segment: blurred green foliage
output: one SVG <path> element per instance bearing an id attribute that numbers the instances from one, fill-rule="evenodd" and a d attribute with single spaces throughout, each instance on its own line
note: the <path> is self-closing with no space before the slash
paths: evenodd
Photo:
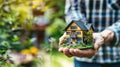
<path id="1" fill-rule="evenodd" d="M 32 13 L 32 9 L 30 5 L 31 1 L 34 1 L 32 0 L 0 0 L 0 56 L 3 56 L 6 52 L 6 51 L 10 49 L 18 51 L 22 50 L 22 49 L 32 45 L 32 41 L 31 30 L 33 30 L 34 26 L 33 25 L 33 20 L 34 18 Z M 47 34 L 51 36 L 51 37 L 55 37 L 57 40 L 58 42 L 59 37 L 63 34 L 63 30 L 65 26 L 64 15 L 64 0 L 58 0 L 60 1 L 54 0 L 38 0 L 41 1 L 45 2 L 45 7 L 47 7 L 47 9 L 50 9 L 50 14 L 49 18 L 50 20 L 50 24 L 47 29 Z M 4 62 L 4 57 L 3 60 Z"/>
<path id="2" fill-rule="evenodd" d="M 0 55 L 4 55 L 8 49 L 11 49 L 19 51 L 19 50 L 23 49 L 24 45 L 23 45 L 24 43 L 20 41 L 20 38 L 22 34 L 27 30 L 25 29 L 29 29 L 32 28 L 32 21 L 31 21 L 33 17 L 32 16 L 30 13 L 30 10 L 27 0 L 0 0 Z M 26 41 L 29 41 L 30 38 L 26 38 Z M 2 61 L 6 60 L 3 58 L 4 59 L 0 61 Z M 27 27 L 29 28 L 26 28 Z"/>
<path id="3" fill-rule="evenodd" d="M 64 10 L 65 0 L 58 0 L 60 1 L 56 0 L 44 0 L 46 1 L 46 5 L 51 9 L 52 9 L 52 15 L 51 13 L 50 18 L 54 20 L 56 18 L 62 18 L 63 20 L 64 14 Z"/>
<path id="4" fill-rule="evenodd" d="M 51 22 L 51 24 L 47 27 L 46 31 L 49 36 L 55 38 L 58 44 L 58 41 L 60 37 L 61 37 L 64 32 L 65 31 L 63 31 L 66 25 L 65 21 L 64 20 L 64 12 L 65 0 L 58 0 L 60 1 L 54 0 L 46 0 L 50 8 L 52 8 L 52 11 L 50 16 Z"/>
<path id="5" fill-rule="evenodd" d="M 63 19 L 58 18 L 57 17 L 49 27 L 47 27 L 46 31 L 49 36 L 55 38 L 57 40 L 57 44 L 59 39 L 63 34 L 65 32 L 63 31 L 66 25 Z"/>

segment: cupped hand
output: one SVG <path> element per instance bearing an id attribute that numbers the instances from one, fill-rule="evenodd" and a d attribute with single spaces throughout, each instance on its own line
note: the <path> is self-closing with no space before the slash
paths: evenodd
<path id="1" fill-rule="evenodd" d="M 67 56 L 70 57 L 74 56 L 81 57 L 85 57 L 90 58 L 94 56 L 96 52 L 104 42 L 104 38 L 102 37 L 100 33 L 95 33 L 93 34 L 94 44 L 94 48 L 92 49 L 88 49 L 82 50 L 70 48 L 61 48 L 63 47 L 59 48 L 59 51 L 63 53 Z M 60 38 L 59 42 L 60 40 L 59 45 L 63 44 L 62 43 L 62 39 L 64 39 L 65 35 L 65 34 Z"/>

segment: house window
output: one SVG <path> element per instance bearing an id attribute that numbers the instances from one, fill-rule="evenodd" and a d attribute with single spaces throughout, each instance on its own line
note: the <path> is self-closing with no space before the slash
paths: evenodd
<path id="1" fill-rule="evenodd" d="M 81 37 L 77 37 L 77 41 L 81 41 L 83 39 Z"/>
<path id="2" fill-rule="evenodd" d="M 67 40 L 67 43 L 70 43 L 70 38 L 65 39 Z"/>
<path id="3" fill-rule="evenodd" d="M 75 41 L 76 43 L 80 43 L 79 42 L 76 38 Z"/>
<path id="4" fill-rule="evenodd" d="M 76 36 L 73 34 L 70 35 L 71 38 L 75 38 Z"/>
<path id="5" fill-rule="evenodd" d="M 66 32 L 67 35 L 70 35 L 70 32 Z"/>
<path id="6" fill-rule="evenodd" d="M 71 38 L 75 38 L 76 36 L 74 32 L 71 32 L 70 36 Z"/>
<path id="7" fill-rule="evenodd" d="M 76 34 L 81 34 L 81 32 L 76 32 Z"/>
<path id="8" fill-rule="evenodd" d="M 77 29 L 77 26 L 71 26 L 71 29 Z"/>

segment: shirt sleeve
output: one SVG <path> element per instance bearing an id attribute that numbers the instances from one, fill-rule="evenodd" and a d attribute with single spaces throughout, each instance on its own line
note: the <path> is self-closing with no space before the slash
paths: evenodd
<path id="1" fill-rule="evenodd" d="M 113 44 L 115 45 L 119 45 L 120 43 L 120 20 L 119 20 L 111 26 L 106 29 L 108 29 L 114 32 L 114 37 Z"/>
<path id="2" fill-rule="evenodd" d="M 82 21 L 86 22 L 86 20 L 85 16 L 82 12 L 81 6 L 86 6 L 81 3 L 85 3 L 83 1 L 85 0 L 66 0 L 65 9 L 65 19 L 67 23 L 69 23 L 73 20 L 84 20 Z"/>

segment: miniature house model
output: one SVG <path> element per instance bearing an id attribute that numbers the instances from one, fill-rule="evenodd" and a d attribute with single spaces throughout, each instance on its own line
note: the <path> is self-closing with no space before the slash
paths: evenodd
<path id="1" fill-rule="evenodd" d="M 78 20 L 80 21 L 73 21 L 69 23 L 65 29 L 64 29 L 66 33 L 65 40 L 64 44 L 69 45 L 76 46 L 80 46 L 79 49 L 89 48 L 93 47 L 93 37 L 92 39 L 93 28 L 92 24 L 87 23 L 83 23 L 85 22 Z"/>

